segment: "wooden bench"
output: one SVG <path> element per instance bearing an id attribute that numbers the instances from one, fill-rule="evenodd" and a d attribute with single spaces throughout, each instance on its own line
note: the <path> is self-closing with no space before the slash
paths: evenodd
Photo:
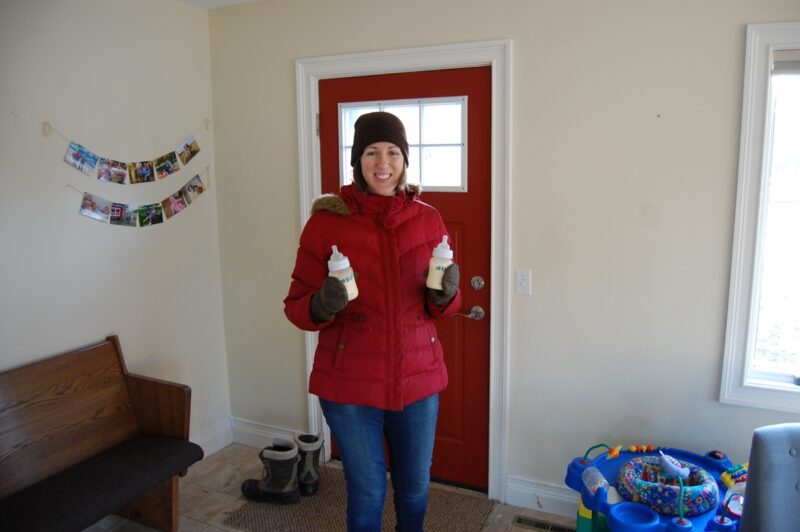
<path id="1" fill-rule="evenodd" d="M 178 530 L 178 475 L 184 475 L 188 466 L 203 458 L 203 449 L 188 440 L 191 391 L 187 386 L 127 373 L 117 336 L 111 336 L 101 343 L 0 373 L 0 531 L 79 531 L 114 513 L 157 529 L 173 531 Z"/>

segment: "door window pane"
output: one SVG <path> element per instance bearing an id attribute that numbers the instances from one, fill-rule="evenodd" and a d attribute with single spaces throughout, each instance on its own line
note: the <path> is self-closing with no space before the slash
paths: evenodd
<path id="1" fill-rule="evenodd" d="M 351 146 L 340 148 L 340 184 L 346 184 L 351 182 L 353 178 L 352 167 L 350 166 Z"/>
<path id="2" fill-rule="evenodd" d="M 424 144 L 461 144 L 462 140 L 461 132 L 461 104 L 456 104 L 447 103 L 445 104 L 430 104 L 422 106 L 423 125 L 422 132 L 422 140 Z"/>
<path id="3" fill-rule="evenodd" d="M 422 150 L 422 175 L 425 176 L 427 181 L 435 181 L 438 186 L 449 187 L 459 187 L 461 180 L 461 149 L 458 147 L 424 147 Z"/>
<path id="4" fill-rule="evenodd" d="M 407 169 L 407 182 L 411 184 L 420 185 L 420 159 L 419 154 L 420 150 L 418 146 L 412 146 L 409 147 L 409 165 Z"/>

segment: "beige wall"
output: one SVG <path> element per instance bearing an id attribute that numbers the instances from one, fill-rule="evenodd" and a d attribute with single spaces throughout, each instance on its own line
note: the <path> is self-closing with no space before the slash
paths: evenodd
<path id="1" fill-rule="evenodd" d="M 210 26 L 220 210 L 220 241 L 233 417 L 268 425 L 302 430 L 307 424 L 303 335 L 283 317 L 282 308 L 300 229 L 294 63 L 297 58 L 503 38 L 513 41 L 511 266 L 533 270 L 533 297 L 511 296 L 508 475 L 529 482 L 561 486 L 567 462 L 596 442 L 651 443 L 682 447 L 700 452 L 720 447 L 735 461 L 746 461 L 752 429 L 758 425 L 800 419 L 795 415 L 723 405 L 718 400 L 727 299 L 738 152 L 745 23 L 800 19 L 797 0 L 629 1 L 462 0 L 358 1 L 273 0 L 211 11 Z"/>
<path id="2" fill-rule="evenodd" d="M 159 226 L 141 229 L 111 226 L 77 215 L 82 196 L 65 184 L 110 199 L 136 204 L 158 202 L 207 166 L 214 177 L 214 132 L 201 127 L 204 117 L 212 117 L 208 23 L 208 11 L 177 2 L 157 0 L 110 2 L 104 0 L 46 1 L 4 0 L 0 5 L 0 241 L 0 370 L 101 340 L 110 333 L 119 334 L 129 371 L 190 384 L 193 390 L 191 436 L 210 450 L 226 438 L 230 410 L 222 314 L 215 182 L 187 211 Z M 96 181 L 62 162 L 68 143 L 54 132 L 47 138 L 41 132 L 45 119 L 65 135 L 102 154 L 126 161 L 150 159 L 176 148 L 186 135 L 196 131 L 201 150 L 188 167 L 158 183 L 124 186 Z"/>

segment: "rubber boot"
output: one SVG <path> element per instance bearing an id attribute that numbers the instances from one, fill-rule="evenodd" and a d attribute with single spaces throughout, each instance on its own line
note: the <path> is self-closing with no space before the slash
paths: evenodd
<path id="1" fill-rule="evenodd" d="M 259 502 L 270 502 L 284 504 L 298 503 L 300 497 L 299 486 L 297 475 L 298 447 L 294 442 L 275 438 L 272 445 L 266 447 L 260 452 L 259 456 L 264 466 L 264 475 L 262 479 L 251 479 L 245 480 L 241 487 L 242 492 L 248 499 Z"/>
<path id="2" fill-rule="evenodd" d="M 295 435 L 295 442 L 299 450 L 300 458 L 298 468 L 298 477 L 300 490 L 301 494 L 305 496 L 313 495 L 318 492 L 320 475 L 319 464 L 321 450 L 323 442 L 323 437 L 309 434 Z"/>

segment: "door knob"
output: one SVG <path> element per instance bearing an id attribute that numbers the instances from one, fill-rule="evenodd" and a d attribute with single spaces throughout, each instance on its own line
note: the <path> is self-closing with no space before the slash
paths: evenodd
<path id="1" fill-rule="evenodd" d="M 459 316 L 474 320 L 480 320 L 485 317 L 485 313 L 484 309 L 480 306 L 476 305 L 471 308 L 469 314 L 458 313 L 454 315 Z"/>
<path id="2" fill-rule="evenodd" d="M 471 278 L 470 283 L 471 287 L 475 290 L 478 291 L 484 288 L 485 284 L 485 283 L 484 279 L 480 276 L 476 275 Z"/>

